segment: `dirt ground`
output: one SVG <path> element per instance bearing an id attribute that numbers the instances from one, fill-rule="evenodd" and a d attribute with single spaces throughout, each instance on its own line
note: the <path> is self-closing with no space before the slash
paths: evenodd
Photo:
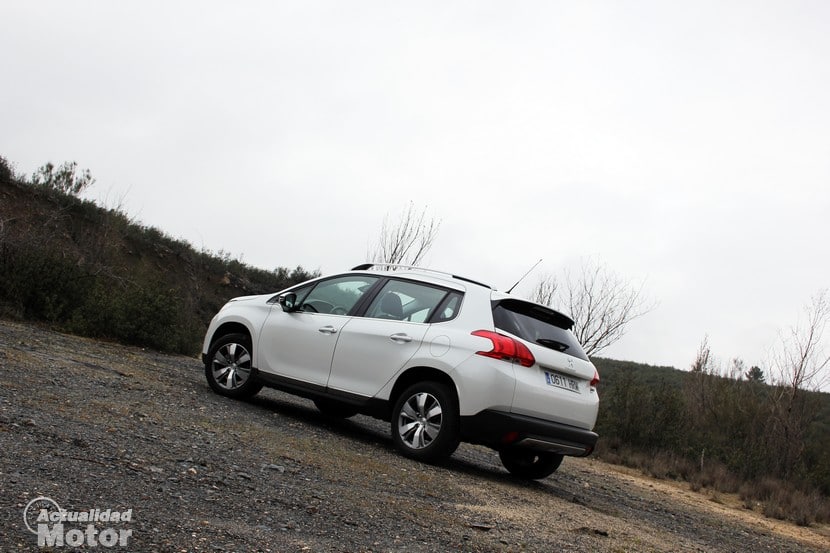
<path id="1" fill-rule="evenodd" d="M 829 527 L 802 528 L 762 517 L 731 496 L 692 492 L 685 484 L 648 479 L 630 470 L 589 459 L 566 459 L 559 471 L 541 482 L 517 482 L 501 467 L 494 451 L 463 444 L 449 462 L 441 467 L 420 464 L 395 454 L 386 423 L 360 416 L 347 420 L 331 420 L 318 413 L 310 402 L 267 389 L 247 403 L 215 396 L 207 386 L 199 360 L 64 335 L 32 325 L 0 321 L 0 552 L 89 550 L 88 539 L 98 540 L 97 550 L 180 552 L 214 551 L 429 552 L 435 551 L 746 552 L 830 552 Z M 37 497 L 47 498 L 66 511 L 130 511 L 129 521 L 94 523 L 90 539 L 86 522 L 65 522 L 66 544 L 83 538 L 79 547 L 38 546 L 38 537 L 26 528 L 29 521 L 35 529 L 39 503 L 33 503 L 24 521 L 24 509 Z M 105 543 L 119 531 L 129 534 L 126 545 Z"/>

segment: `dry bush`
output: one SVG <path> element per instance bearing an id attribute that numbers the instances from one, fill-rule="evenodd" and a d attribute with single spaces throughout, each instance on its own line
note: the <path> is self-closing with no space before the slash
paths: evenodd
<path id="1" fill-rule="evenodd" d="M 816 490 L 806 492 L 778 479 L 765 478 L 756 482 L 745 482 L 740 488 L 739 495 L 743 501 L 745 507 L 753 510 L 760 504 L 762 514 L 768 517 L 783 520 L 788 520 L 802 526 L 806 526 L 816 523 L 825 523 L 830 522 L 830 499 Z"/>
<path id="2" fill-rule="evenodd" d="M 735 493 L 739 490 L 741 483 L 740 479 L 733 473 L 728 470 L 726 466 L 720 463 L 708 463 L 701 472 L 704 481 L 706 486 L 715 490 L 726 493 Z"/>
<path id="3" fill-rule="evenodd" d="M 794 502 L 791 494 L 787 490 L 782 487 L 773 493 L 771 497 L 763 503 L 763 507 L 762 511 L 765 516 L 782 520 L 786 520 L 790 516 L 794 515 L 793 507 Z"/>
<path id="4" fill-rule="evenodd" d="M 775 478 L 765 477 L 756 481 L 742 479 L 722 463 L 711 461 L 704 463 L 703 467 L 683 456 L 663 451 L 646 452 L 625 446 L 620 440 L 611 439 L 606 443 L 600 442 L 596 454 L 607 462 L 635 468 L 650 477 L 666 480 L 679 480 L 688 482 L 691 490 L 697 492 L 708 489 L 714 502 L 722 502 L 721 493 L 737 493 L 746 509 L 759 510 L 767 517 L 791 521 L 802 526 L 830 522 L 830 499 L 816 490 L 806 492 L 789 483 Z"/>
<path id="5" fill-rule="evenodd" d="M 739 494 L 742 499 L 754 499 L 760 501 L 766 501 L 781 491 L 783 484 L 780 480 L 768 477 L 764 477 L 760 481 L 752 482 L 746 482 L 740 489 Z"/>
<path id="6" fill-rule="evenodd" d="M 649 474 L 657 478 L 672 480 L 688 480 L 695 472 L 696 468 L 694 463 L 683 457 L 673 453 L 661 451 L 647 457 L 650 464 Z"/>
<path id="7" fill-rule="evenodd" d="M 617 440 L 600 441 L 595 455 L 610 463 L 622 465 L 639 470 L 645 474 L 654 478 L 666 480 L 689 480 L 696 472 L 696 464 L 682 456 L 669 452 L 657 450 L 646 452 L 624 446 Z"/>

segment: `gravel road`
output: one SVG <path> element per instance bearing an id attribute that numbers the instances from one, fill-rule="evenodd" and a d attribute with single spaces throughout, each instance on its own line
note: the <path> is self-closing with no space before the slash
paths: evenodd
<path id="1" fill-rule="evenodd" d="M 98 543 L 96 550 L 179 552 L 215 551 L 410 552 L 458 551 L 713 552 L 830 552 L 828 527 L 804 529 L 765 519 L 751 512 L 688 490 L 684 485 L 648 480 L 629 471 L 590 459 L 566 459 L 559 471 L 542 482 L 524 483 L 511 479 L 491 450 L 463 444 L 446 466 L 423 465 L 395 454 L 386 423 L 359 416 L 349 420 L 330 420 L 317 413 L 311 402 L 266 389 L 249 403 L 225 399 L 210 392 L 198 360 L 65 335 L 31 325 L 0 320 L 0 552 L 89 550 L 88 543 Z M 27 529 L 23 510 L 37 497 L 48 498 L 67 512 L 120 512 L 130 520 L 116 522 L 66 522 L 60 537 L 81 547 L 38 546 L 38 537 Z M 27 519 L 36 530 L 38 507 L 50 503 L 43 500 L 30 506 Z M 123 534 L 127 544 L 112 543 Z"/>

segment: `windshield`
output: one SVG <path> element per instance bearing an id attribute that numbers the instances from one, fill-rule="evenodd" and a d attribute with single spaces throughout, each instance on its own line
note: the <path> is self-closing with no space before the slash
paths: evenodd
<path id="1" fill-rule="evenodd" d="M 535 343 L 547 348 L 562 352 L 580 359 L 589 360 L 573 333 L 569 330 L 573 323 L 569 318 L 553 310 L 534 304 L 517 300 L 502 300 L 493 303 L 493 315 L 496 328 L 515 335 L 529 342 Z"/>

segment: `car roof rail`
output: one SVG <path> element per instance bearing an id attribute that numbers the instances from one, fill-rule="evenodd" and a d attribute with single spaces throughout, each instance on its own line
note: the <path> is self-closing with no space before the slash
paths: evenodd
<path id="1" fill-rule="evenodd" d="M 399 269 L 410 270 L 438 274 L 444 276 L 448 276 L 452 278 L 494 290 L 496 289 L 484 283 L 465 277 L 444 271 L 426 268 L 417 266 L 387 263 L 364 263 L 354 267 L 350 270 L 357 271 L 362 271 L 374 268 Z"/>

